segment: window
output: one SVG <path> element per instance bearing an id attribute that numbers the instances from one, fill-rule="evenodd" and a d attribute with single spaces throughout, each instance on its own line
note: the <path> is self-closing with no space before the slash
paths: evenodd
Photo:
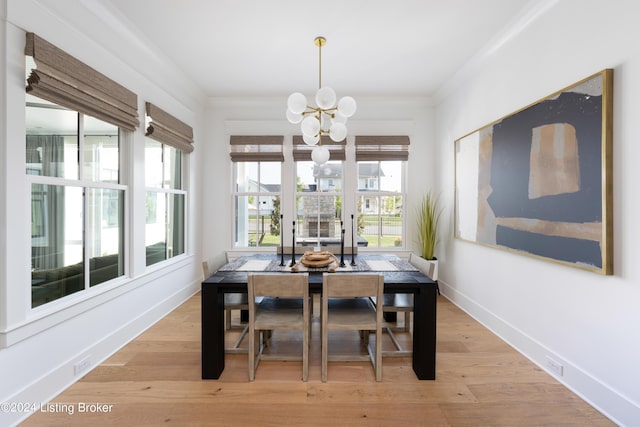
<path id="1" fill-rule="evenodd" d="M 31 188 L 32 211 L 31 246 L 32 308 L 80 291 L 124 275 L 124 206 L 127 187 L 121 183 L 121 130 L 134 131 L 138 125 L 138 110 L 136 94 L 33 33 L 26 33 L 25 55 L 26 75 L 26 175 Z"/>
<path id="2" fill-rule="evenodd" d="M 276 246 L 280 244 L 281 228 L 281 191 L 283 154 L 282 150 L 283 136 L 234 136 L 230 136 L 230 157 L 233 164 L 233 175 L 234 179 L 232 191 L 234 215 L 233 246 L 237 248 Z"/>
<path id="3" fill-rule="evenodd" d="M 31 252 L 32 308 L 124 275 L 124 204 L 126 187 L 120 183 L 120 132 L 117 126 L 32 96 L 27 95 L 26 112 L 26 169 L 31 189 Z"/>
<path id="4" fill-rule="evenodd" d="M 322 136 L 320 143 L 329 150 L 330 160 L 324 164 L 318 165 L 311 161 L 311 153 L 314 147 L 305 144 L 301 136 L 293 136 L 293 158 L 295 162 L 296 178 L 296 198 L 295 202 L 296 234 L 296 244 L 306 246 L 339 245 L 341 239 L 343 195 L 343 172 L 346 141 L 336 143 L 326 136 Z"/>
<path id="5" fill-rule="evenodd" d="M 281 172 L 282 164 L 278 162 L 234 162 L 234 208 L 235 214 L 234 247 L 243 247 L 276 246 L 280 244 L 280 220 Z"/>
<path id="6" fill-rule="evenodd" d="M 358 221 L 358 233 L 368 242 L 367 247 L 389 247 L 402 246 L 403 228 L 403 191 L 402 186 L 403 166 L 401 161 L 367 161 L 357 163 L 358 173 L 358 194 L 357 199 Z"/>
<path id="7" fill-rule="evenodd" d="M 145 179 L 147 190 L 145 208 L 145 231 L 146 265 L 148 266 L 184 253 L 185 238 L 184 233 L 185 202 L 186 192 L 182 190 L 182 151 L 147 137 L 145 141 Z"/>
<path id="8" fill-rule="evenodd" d="M 342 173 L 343 161 L 330 161 L 320 166 L 311 161 L 296 161 L 296 237 L 297 245 L 310 246 L 317 246 L 331 244 L 339 244 L 341 237 L 342 200 Z"/>
<path id="9" fill-rule="evenodd" d="M 280 245 L 280 232 L 285 234 L 284 245 L 291 246 L 291 228 L 281 229 L 281 202 L 293 211 L 283 213 L 293 215 L 296 246 L 310 247 L 339 245 L 343 228 L 349 230 L 350 225 L 341 222 L 357 212 L 356 234 L 353 240 L 359 247 L 382 248 L 404 248 L 405 167 L 408 156 L 409 137 L 405 136 L 367 136 L 355 138 L 355 160 L 346 156 L 347 141 L 335 142 L 323 135 L 321 143 L 330 151 L 330 161 L 320 166 L 311 161 L 312 146 L 306 145 L 300 135 L 292 138 L 292 151 L 293 165 L 285 163 L 281 145 L 283 137 L 231 136 L 230 147 L 234 178 L 233 186 L 234 222 L 233 245 L 237 248 Z M 293 194 L 281 194 L 281 181 L 296 186 Z"/>
<path id="10" fill-rule="evenodd" d="M 409 138 L 405 136 L 357 136 L 356 141 L 356 158 L 358 174 L 357 194 L 358 234 L 368 242 L 368 246 L 381 248 L 392 247 L 404 247 L 403 239 L 404 233 L 404 219 L 403 210 L 405 197 L 404 192 L 404 169 L 408 155 Z"/>
<path id="11" fill-rule="evenodd" d="M 193 151 L 193 128 L 151 103 L 146 102 L 145 165 L 145 182 L 147 187 L 145 213 L 145 233 L 146 265 L 148 266 L 184 253 L 185 247 L 186 192 L 183 186 L 183 160 L 187 154 Z"/>

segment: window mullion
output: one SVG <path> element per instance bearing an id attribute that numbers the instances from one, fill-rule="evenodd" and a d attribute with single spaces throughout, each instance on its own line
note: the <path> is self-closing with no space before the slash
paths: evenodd
<path id="1" fill-rule="evenodd" d="M 89 199 L 88 195 L 89 189 L 84 181 L 84 115 L 78 112 L 77 117 L 77 123 L 78 129 L 77 133 L 78 155 L 78 178 L 82 184 L 82 230 L 81 234 L 82 238 L 82 244 L 84 280 L 84 289 L 86 290 L 90 288 L 90 248 L 91 246 L 88 240 L 91 237 L 88 235 L 89 225 L 89 215 L 87 214 L 89 211 Z"/>
<path id="2" fill-rule="evenodd" d="M 169 203 L 170 199 L 168 192 L 164 191 L 165 207 L 165 216 L 164 220 L 165 236 L 165 255 L 168 260 L 171 256 L 169 253 L 170 244 L 170 239 L 171 225 L 169 221 L 170 218 L 169 213 L 171 208 Z"/>
<path id="3" fill-rule="evenodd" d="M 78 119 L 77 123 L 78 129 L 77 135 L 78 153 L 78 179 L 81 181 L 85 181 L 84 160 L 84 115 L 78 112 Z"/>
<path id="4" fill-rule="evenodd" d="M 91 245 L 88 239 L 91 237 L 88 235 L 89 225 L 89 215 L 86 214 L 89 210 L 89 199 L 88 195 L 89 189 L 88 187 L 82 187 L 83 208 L 82 219 L 83 228 L 82 231 L 83 253 L 84 287 L 85 291 L 90 288 L 90 253 Z"/>

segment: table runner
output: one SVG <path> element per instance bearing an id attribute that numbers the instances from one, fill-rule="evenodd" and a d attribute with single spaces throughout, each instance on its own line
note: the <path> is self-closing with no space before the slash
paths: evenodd
<path id="1" fill-rule="evenodd" d="M 297 266 L 297 272 L 328 272 L 332 269 L 336 272 L 364 272 L 387 271 L 419 271 L 418 269 L 406 261 L 394 255 L 378 254 L 373 254 L 369 255 L 357 255 L 355 267 L 350 265 L 350 259 L 345 259 L 345 267 L 338 267 L 335 262 L 326 267 L 307 267 L 300 263 Z M 256 254 L 250 255 L 242 256 L 225 265 L 218 270 L 221 271 L 273 272 L 290 272 L 291 256 L 285 258 L 285 266 L 280 266 L 280 259 L 271 254 Z M 300 256 L 296 256 L 296 262 L 300 260 Z"/>

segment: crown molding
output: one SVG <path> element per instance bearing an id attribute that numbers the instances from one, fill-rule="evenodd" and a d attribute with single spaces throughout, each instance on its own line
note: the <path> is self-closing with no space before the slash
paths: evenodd
<path id="1" fill-rule="evenodd" d="M 512 41 L 526 29 L 555 6 L 561 0 L 531 0 L 524 9 L 499 32 L 495 37 L 473 56 L 449 79 L 436 91 L 433 98 L 435 105 L 439 105 L 459 87 L 463 82 L 467 80 L 475 73 L 489 60 L 498 53 L 501 49 Z"/>

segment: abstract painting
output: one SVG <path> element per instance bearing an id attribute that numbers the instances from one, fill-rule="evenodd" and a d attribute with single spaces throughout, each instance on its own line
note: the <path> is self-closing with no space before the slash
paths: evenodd
<path id="1" fill-rule="evenodd" d="M 613 70 L 606 69 L 503 118 L 455 140 L 455 238 L 491 246 L 604 274 L 613 274 L 612 233 L 612 106 Z"/>

